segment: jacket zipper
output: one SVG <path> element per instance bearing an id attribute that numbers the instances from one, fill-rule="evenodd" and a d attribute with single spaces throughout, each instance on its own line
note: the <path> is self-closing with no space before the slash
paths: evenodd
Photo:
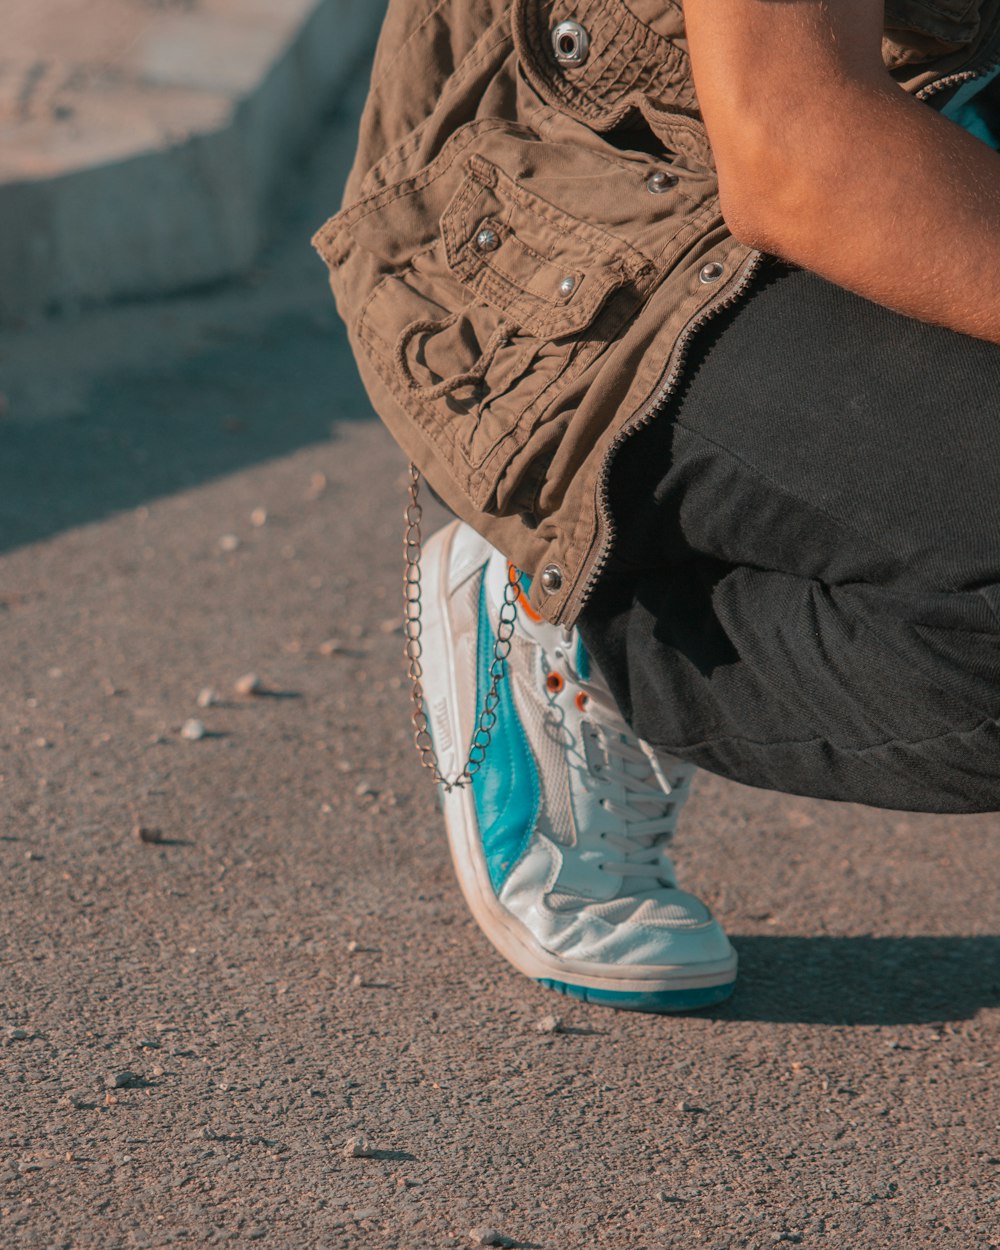
<path id="1" fill-rule="evenodd" d="M 763 262 L 764 254 L 755 250 L 748 255 L 724 289 L 685 325 L 675 344 L 664 374 L 651 400 L 623 426 L 610 445 L 601 467 L 597 493 L 599 529 L 598 553 L 578 590 L 567 601 L 560 615 L 560 621 L 568 616 L 574 619 L 581 612 L 608 562 L 614 544 L 615 527 L 608 500 L 609 481 L 612 463 L 622 445 L 638 430 L 652 421 L 664 408 L 676 390 L 682 376 L 691 340 L 717 313 L 733 304 L 742 296 Z"/>
<path id="2" fill-rule="evenodd" d="M 952 86 L 958 86 L 991 73 L 1000 67 L 1000 13 L 994 16 L 993 28 L 987 33 L 968 66 L 963 70 L 959 70 L 929 83 L 915 94 L 915 98 L 924 101 Z M 978 65 L 975 64 L 976 57 L 984 53 L 988 59 Z"/>
<path id="3" fill-rule="evenodd" d="M 976 68 L 959 71 L 940 79 L 934 80 L 916 93 L 914 98 L 925 101 L 951 86 L 958 86 L 990 74 L 1000 66 L 1000 54 L 993 52 L 993 59 Z"/>
<path id="4" fill-rule="evenodd" d="M 569 616 L 574 621 L 586 604 L 610 558 L 615 538 L 615 527 L 608 500 L 610 474 L 613 461 L 621 447 L 634 433 L 651 422 L 666 406 L 680 382 L 692 338 L 718 313 L 740 299 L 763 263 L 764 253 L 754 250 L 742 263 L 735 276 L 723 291 L 688 322 L 678 338 L 664 374 L 654 396 L 619 432 L 610 446 L 602 464 L 598 485 L 598 510 L 599 530 L 598 551 L 580 587 L 568 600 L 559 616 L 560 621 Z M 956 72 L 931 82 L 915 94 L 914 98 L 924 101 L 946 89 L 980 78 L 1000 67 L 1000 57 L 993 51 L 991 60 L 977 67 Z"/>

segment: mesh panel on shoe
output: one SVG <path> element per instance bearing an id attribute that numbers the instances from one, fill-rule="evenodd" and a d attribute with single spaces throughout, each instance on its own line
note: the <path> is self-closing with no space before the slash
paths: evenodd
<path id="1" fill-rule="evenodd" d="M 517 698 L 517 707 L 537 764 L 543 799 L 540 816 L 541 833 L 562 845 L 575 845 L 575 839 L 565 747 L 555 739 L 556 729 L 541 702 L 538 689 L 538 679 L 534 669 L 537 652 L 534 646 L 515 635 L 511 655 L 511 673 Z"/>
<path id="2" fill-rule="evenodd" d="M 478 635 L 482 587 L 479 578 L 470 578 L 461 589 L 461 598 L 457 599 L 455 609 L 456 635 L 476 639 Z M 471 664 L 470 674 L 474 683 L 478 667 L 478 647 L 471 647 L 467 655 L 467 662 Z"/>
<path id="3" fill-rule="evenodd" d="M 604 902 L 588 903 L 577 896 L 553 894 L 547 896 L 547 903 L 554 911 L 585 910 L 589 916 L 597 916 L 611 924 L 627 923 L 666 928 L 692 927 L 708 922 L 712 916 L 701 902 L 692 896 L 686 896 L 688 901 L 683 904 L 666 901 L 661 898 L 647 897 L 641 900 L 632 895 Z"/>

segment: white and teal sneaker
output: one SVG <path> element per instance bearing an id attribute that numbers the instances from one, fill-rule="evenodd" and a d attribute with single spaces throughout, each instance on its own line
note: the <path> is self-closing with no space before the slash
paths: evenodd
<path id="1" fill-rule="evenodd" d="M 591 665 L 576 631 L 565 631 L 530 615 L 522 600 L 485 762 L 467 786 L 441 793 L 450 846 L 461 888 L 478 924 L 499 952 L 522 973 L 571 997 L 624 1009 L 659 1012 L 689 1010 L 721 1002 L 733 991 L 738 957 L 705 904 L 678 889 L 667 850 L 695 768 L 638 740 L 621 717 L 602 678 Z M 462 771 L 487 689 L 499 614 L 511 570 L 503 556 L 465 524 L 454 522 L 431 538 L 424 553 L 422 655 L 425 708 L 442 774 L 451 778 Z"/>

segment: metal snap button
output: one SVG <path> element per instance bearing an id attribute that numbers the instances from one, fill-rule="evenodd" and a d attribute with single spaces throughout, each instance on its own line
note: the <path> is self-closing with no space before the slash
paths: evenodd
<path id="1" fill-rule="evenodd" d="M 484 227 L 478 233 L 476 237 L 476 246 L 482 251 L 494 251 L 499 245 L 499 240 L 495 231 L 488 227 Z"/>
<path id="2" fill-rule="evenodd" d="M 561 569 L 556 564 L 551 564 L 544 569 L 541 575 L 541 584 L 543 589 L 549 594 L 555 593 L 561 589 L 563 582 L 563 574 Z"/>
<path id="3" fill-rule="evenodd" d="M 551 32 L 551 37 L 554 56 L 558 64 L 568 67 L 576 67 L 581 65 L 588 59 L 590 40 L 585 27 L 574 21 L 567 20 L 559 23 Z"/>
<path id="4" fill-rule="evenodd" d="M 647 189 L 650 193 L 657 194 L 661 194 L 666 191 L 675 186 L 679 180 L 677 176 L 663 171 L 657 171 L 649 175 L 646 183 Z"/>
<path id="5" fill-rule="evenodd" d="M 572 276 L 567 276 L 560 284 L 559 289 L 562 295 L 567 296 L 571 295 L 576 287 L 576 279 Z"/>
<path id="6" fill-rule="evenodd" d="M 723 264 L 716 262 L 710 262 L 703 266 L 700 271 L 699 276 L 701 283 L 708 284 L 718 281 L 723 275 L 725 271 Z"/>

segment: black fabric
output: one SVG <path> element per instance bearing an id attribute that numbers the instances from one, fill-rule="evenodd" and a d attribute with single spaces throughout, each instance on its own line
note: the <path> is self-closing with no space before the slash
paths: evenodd
<path id="1" fill-rule="evenodd" d="M 723 776 L 770 789 L 911 810 L 960 812 L 1000 809 L 1000 347 L 904 318 L 804 272 L 772 263 L 747 301 L 713 321 L 696 341 L 684 390 L 660 416 L 626 442 L 611 470 L 611 497 L 617 532 L 613 559 L 581 621 L 582 636 L 639 736 Z"/>

